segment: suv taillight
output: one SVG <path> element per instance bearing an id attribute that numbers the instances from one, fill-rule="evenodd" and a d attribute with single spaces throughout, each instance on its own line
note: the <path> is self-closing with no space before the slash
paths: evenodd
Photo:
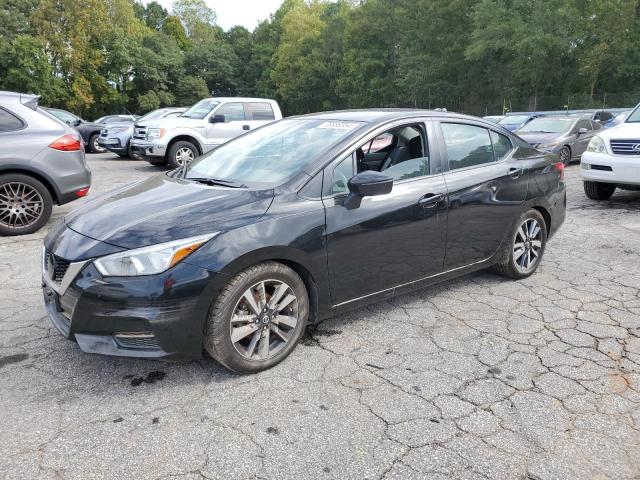
<path id="1" fill-rule="evenodd" d="M 67 134 L 52 142 L 48 147 L 61 151 L 78 151 L 82 150 L 83 146 L 82 142 L 79 136 L 75 134 Z"/>
<path id="2" fill-rule="evenodd" d="M 559 172 L 561 181 L 564 180 L 564 173 L 565 167 L 564 163 L 560 162 L 558 162 L 553 165 L 553 166 L 555 170 Z"/>

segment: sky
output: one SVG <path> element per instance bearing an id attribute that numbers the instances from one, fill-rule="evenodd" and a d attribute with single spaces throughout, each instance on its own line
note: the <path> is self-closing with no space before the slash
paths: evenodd
<path id="1" fill-rule="evenodd" d="M 205 0 L 209 7 L 217 13 L 217 24 L 225 30 L 237 25 L 241 25 L 252 31 L 257 25 L 259 21 L 267 19 L 269 15 L 275 12 L 281 4 L 283 0 Z M 155 0 L 170 11 L 173 0 Z"/>

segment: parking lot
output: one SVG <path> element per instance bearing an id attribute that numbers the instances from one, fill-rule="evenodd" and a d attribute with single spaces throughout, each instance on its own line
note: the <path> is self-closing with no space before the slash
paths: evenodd
<path id="1" fill-rule="evenodd" d="M 610 202 L 596 203 L 584 197 L 576 164 L 565 171 L 569 192 L 567 221 L 550 243 L 539 271 L 520 283 L 482 272 L 324 321 L 309 330 L 302 343 L 282 365 L 254 376 L 236 376 L 210 360 L 175 363 L 87 355 L 59 335 L 45 315 L 40 286 L 40 249 L 45 232 L 18 238 L 0 238 L 0 270 L 3 276 L 0 303 L 0 477 L 11 479 L 167 478 L 258 479 L 394 479 L 640 479 L 640 193 L 618 192 Z M 94 175 L 91 196 L 163 171 L 150 165 L 105 154 L 87 156 Z M 53 223 L 80 202 L 54 209 Z"/>

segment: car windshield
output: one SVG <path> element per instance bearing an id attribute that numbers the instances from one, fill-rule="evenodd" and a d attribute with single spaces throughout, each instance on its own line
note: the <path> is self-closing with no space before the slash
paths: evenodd
<path id="1" fill-rule="evenodd" d="M 195 119 L 202 119 L 206 117 L 220 102 L 213 100 L 202 100 L 191 107 L 180 116 Z"/>
<path id="2" fill-rule="evenodd" d="M 573 119 L 551 118 L 538 118 L 533 120 L 524 126 L 518 131 L 519 133 L 528 132 L 553 133 L 562 133 L 567 131 L 575 121 Z"/>
<path id="3" fill-rule="evenodd" d="M 529 118 L 529 116 L 523 115 L 513 115 L 511 116 L 507 116 L 498 122 L 499 124 L 516 125 L 523 123 Z"/>
<path id="4" fill-rule="evenodd" d="M 163 109 L 159 109 L 150 112 L 146 114 L 137 121 L 148 120 L 153 119 L 161 117 L 161 115 L 166 111 Z"/>
<path id="5" fill-rule="evenodd" d="M 636 123 L 640 122 L 640 104 L 639 106 L 635 108 L 631 114 L 627 117 L 626 122 L 627 123 Z"/>
<path id="6" fill-rule="evenodd" d="M 302 171 L 308 163 L 362 125 L 362 122 L 309 119 L 289 119 L 270 124 L 238 138 L 221 146 L 191 163 L 184 178 L 213 180 L 258 187 L 277 186 Z"/>

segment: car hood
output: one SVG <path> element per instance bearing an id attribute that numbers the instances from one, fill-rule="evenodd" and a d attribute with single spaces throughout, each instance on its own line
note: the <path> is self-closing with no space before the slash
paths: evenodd
<path id="1" fill-rule="evenodd" d="M 172 178 L 165 174 L 161 174 L 103 195 L 88 202 L 65 218 L 65 224 L 77 233 L 120 247 L 129 249 L 231 229 L 257 220 L 267 211 L 273 199 L 274 190 L 254 190 L 234 188 L 216 187 L 185 180 Z"/>
<path id="2" fill-rule="evenodd" d="M 627 123 L 623 122 L 616 125 L 611 128 L 598 130 L 596 134 L 602 138 L 611 139 L 609 138 L 636 140 L 640 139 L 640 123 Z"/>
<path id="3" fill-rule="evenodd" d="M 104 126 L 104 128 L 108 130 L 112 130 L 115 128 L 133 128 L 133 123 L 131 122 L 124 122 L 120 123 L 111 123 Z"/>
<path id="4" fill-rule="evenodd" d="M 196 127 L 202 127 L 205 121 L 202 119 L 194 119 L 183 117 L 171 117 L 167 118 L 154 119 L 136 123 L 139 126 L 164 128 L 169 129 L 183 127 L 191 128 Z"/>
<path id="5" fill-rule="evenodd" d="M 524 140 L 533 145 L 542 144 L 553 143 L 555 142 L 564 135 L 561 133 L 552 133 L 530 132 L 517 132 L 517 135 Z"/>

